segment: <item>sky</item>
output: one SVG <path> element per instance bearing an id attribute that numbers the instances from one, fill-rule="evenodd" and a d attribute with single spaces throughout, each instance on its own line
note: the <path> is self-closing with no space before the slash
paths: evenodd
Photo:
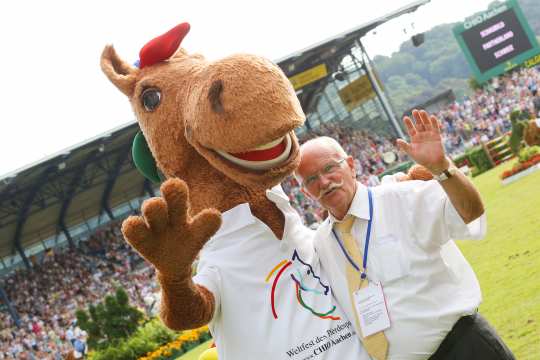
<path id="1" fill-rule="evenodd" d="M 226 0 L 127 1 L 123 0 L 61 1 L 16 0 L 2 3 L 0 17 L 0 177 L 43 159 L 104 132 L 133 121 L 134 117 L 127 99 L 103 75 L 99 66 L 99 58 L 105 44 L 113 44 L 121 57 L 132 64 L 137 59 L 140 48 L 149 40 L 165 32 L 179 23 L 187 21 L 191 24 L 191 30 L 181 45 L 189 52 L 198 52 L 212 60 L 238 52 L 251 53 L 277 60 L 407 5 L 412 0 L 335 0 L 329 1 L 285 0 L 262 1 Z M 460 21 L 478 11 L 485 10 L 491 0 L 433 0 L 413 14 L 400 17 L 378 28 L 363 39 L 366 49 L 372 57 L 378 54 L 388 55 L 398 50 L 400 44 L 415 33 L 425 31 L 438 24 Z"/>

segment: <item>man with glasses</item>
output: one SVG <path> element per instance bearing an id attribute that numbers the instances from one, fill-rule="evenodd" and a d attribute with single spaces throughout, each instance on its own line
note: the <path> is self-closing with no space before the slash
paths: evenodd
<path id="1" fill-rule="evenodd" d="M 473 237 L 468 225 L 474 222 L 482 238 L 485 233 L 485 215 L 480 195 L 468 178 L 459 172 L 445 155 L 438 120 L 424 111 L 414 110 L 414 121 L 408 117 L 404 119 L 411 141 L 398 140 L 398 144 L 414 161 L 430 170 L 436 180 L 400 182 L 368 188 L 356 181 L 354 161 L 335 140 L 323 137 L 307 141 L 301 148 L 301 162 L 296 174 L 306 194 L 320 203 L 329 213 L 328 219 L 318 227 L 315 245 L 329 278 L 333 293 L 353 322 L 364 347 L 374 359 L 424 360 L 429 359 L 515 359 L 492 327 L 476 312 L 481 300 L 480 287 L 473 271 L 452 240 Z"/>

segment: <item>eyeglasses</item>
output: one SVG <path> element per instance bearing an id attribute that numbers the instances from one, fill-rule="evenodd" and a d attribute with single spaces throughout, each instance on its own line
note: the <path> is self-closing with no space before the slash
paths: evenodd
<path id="1" fill-rule="evenodd" d="M 332 162 L 327 164 L 319 171 L 313 174 L 308 176 L 303 180 L 301 185 L 305 188 L 313 188 L 320 180 L 321 176 L 325 176 L 335 174 L 341 166 L 341 165 L 346 159 L 346 157 L 336 162 Z"/>

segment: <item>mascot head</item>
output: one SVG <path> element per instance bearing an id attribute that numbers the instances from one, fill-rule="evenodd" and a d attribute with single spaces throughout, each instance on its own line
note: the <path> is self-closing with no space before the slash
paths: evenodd
<path id="1" fill-rule="evenodd" d="M 298 143 L 293 130 L 302 124 L 305 118 L 293 87 L 279 67 L 264 58 L 243 54 L 234 55 L 215 61 L 208 61 L 201 55 L 191 55 L 179 46 L 189 30 L 189 24 L 183 23 L 149 42 L 141 49 L 138 66 L 131 66 L 119 57 L 112 46 L 107 46 L 102 53 L 101 62 L 102 69 L 111 82 L 128 97 L 143 133 L 134 142 L 134 160 L 141 171 L 149 178 L 158 181 L 157 167 L 167 177 L 185 178 L 199 166 L 209 165 L 233 181 L 245 187 L 265 189 L 278 183 L 298 165 Z"/>

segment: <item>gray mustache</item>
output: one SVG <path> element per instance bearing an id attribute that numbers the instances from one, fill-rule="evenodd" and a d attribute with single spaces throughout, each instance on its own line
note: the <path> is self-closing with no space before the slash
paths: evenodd
<path id="1" fill-rule="evenodd" d="M 318 201 L 324 196 L 330 192 L 334 190 L 342 187 L 344 183 L 342 179 L 339 183 L 331 183 L 326 189 L 322 190 L 321 191 L 320 195 L 317 198 Z"/>

